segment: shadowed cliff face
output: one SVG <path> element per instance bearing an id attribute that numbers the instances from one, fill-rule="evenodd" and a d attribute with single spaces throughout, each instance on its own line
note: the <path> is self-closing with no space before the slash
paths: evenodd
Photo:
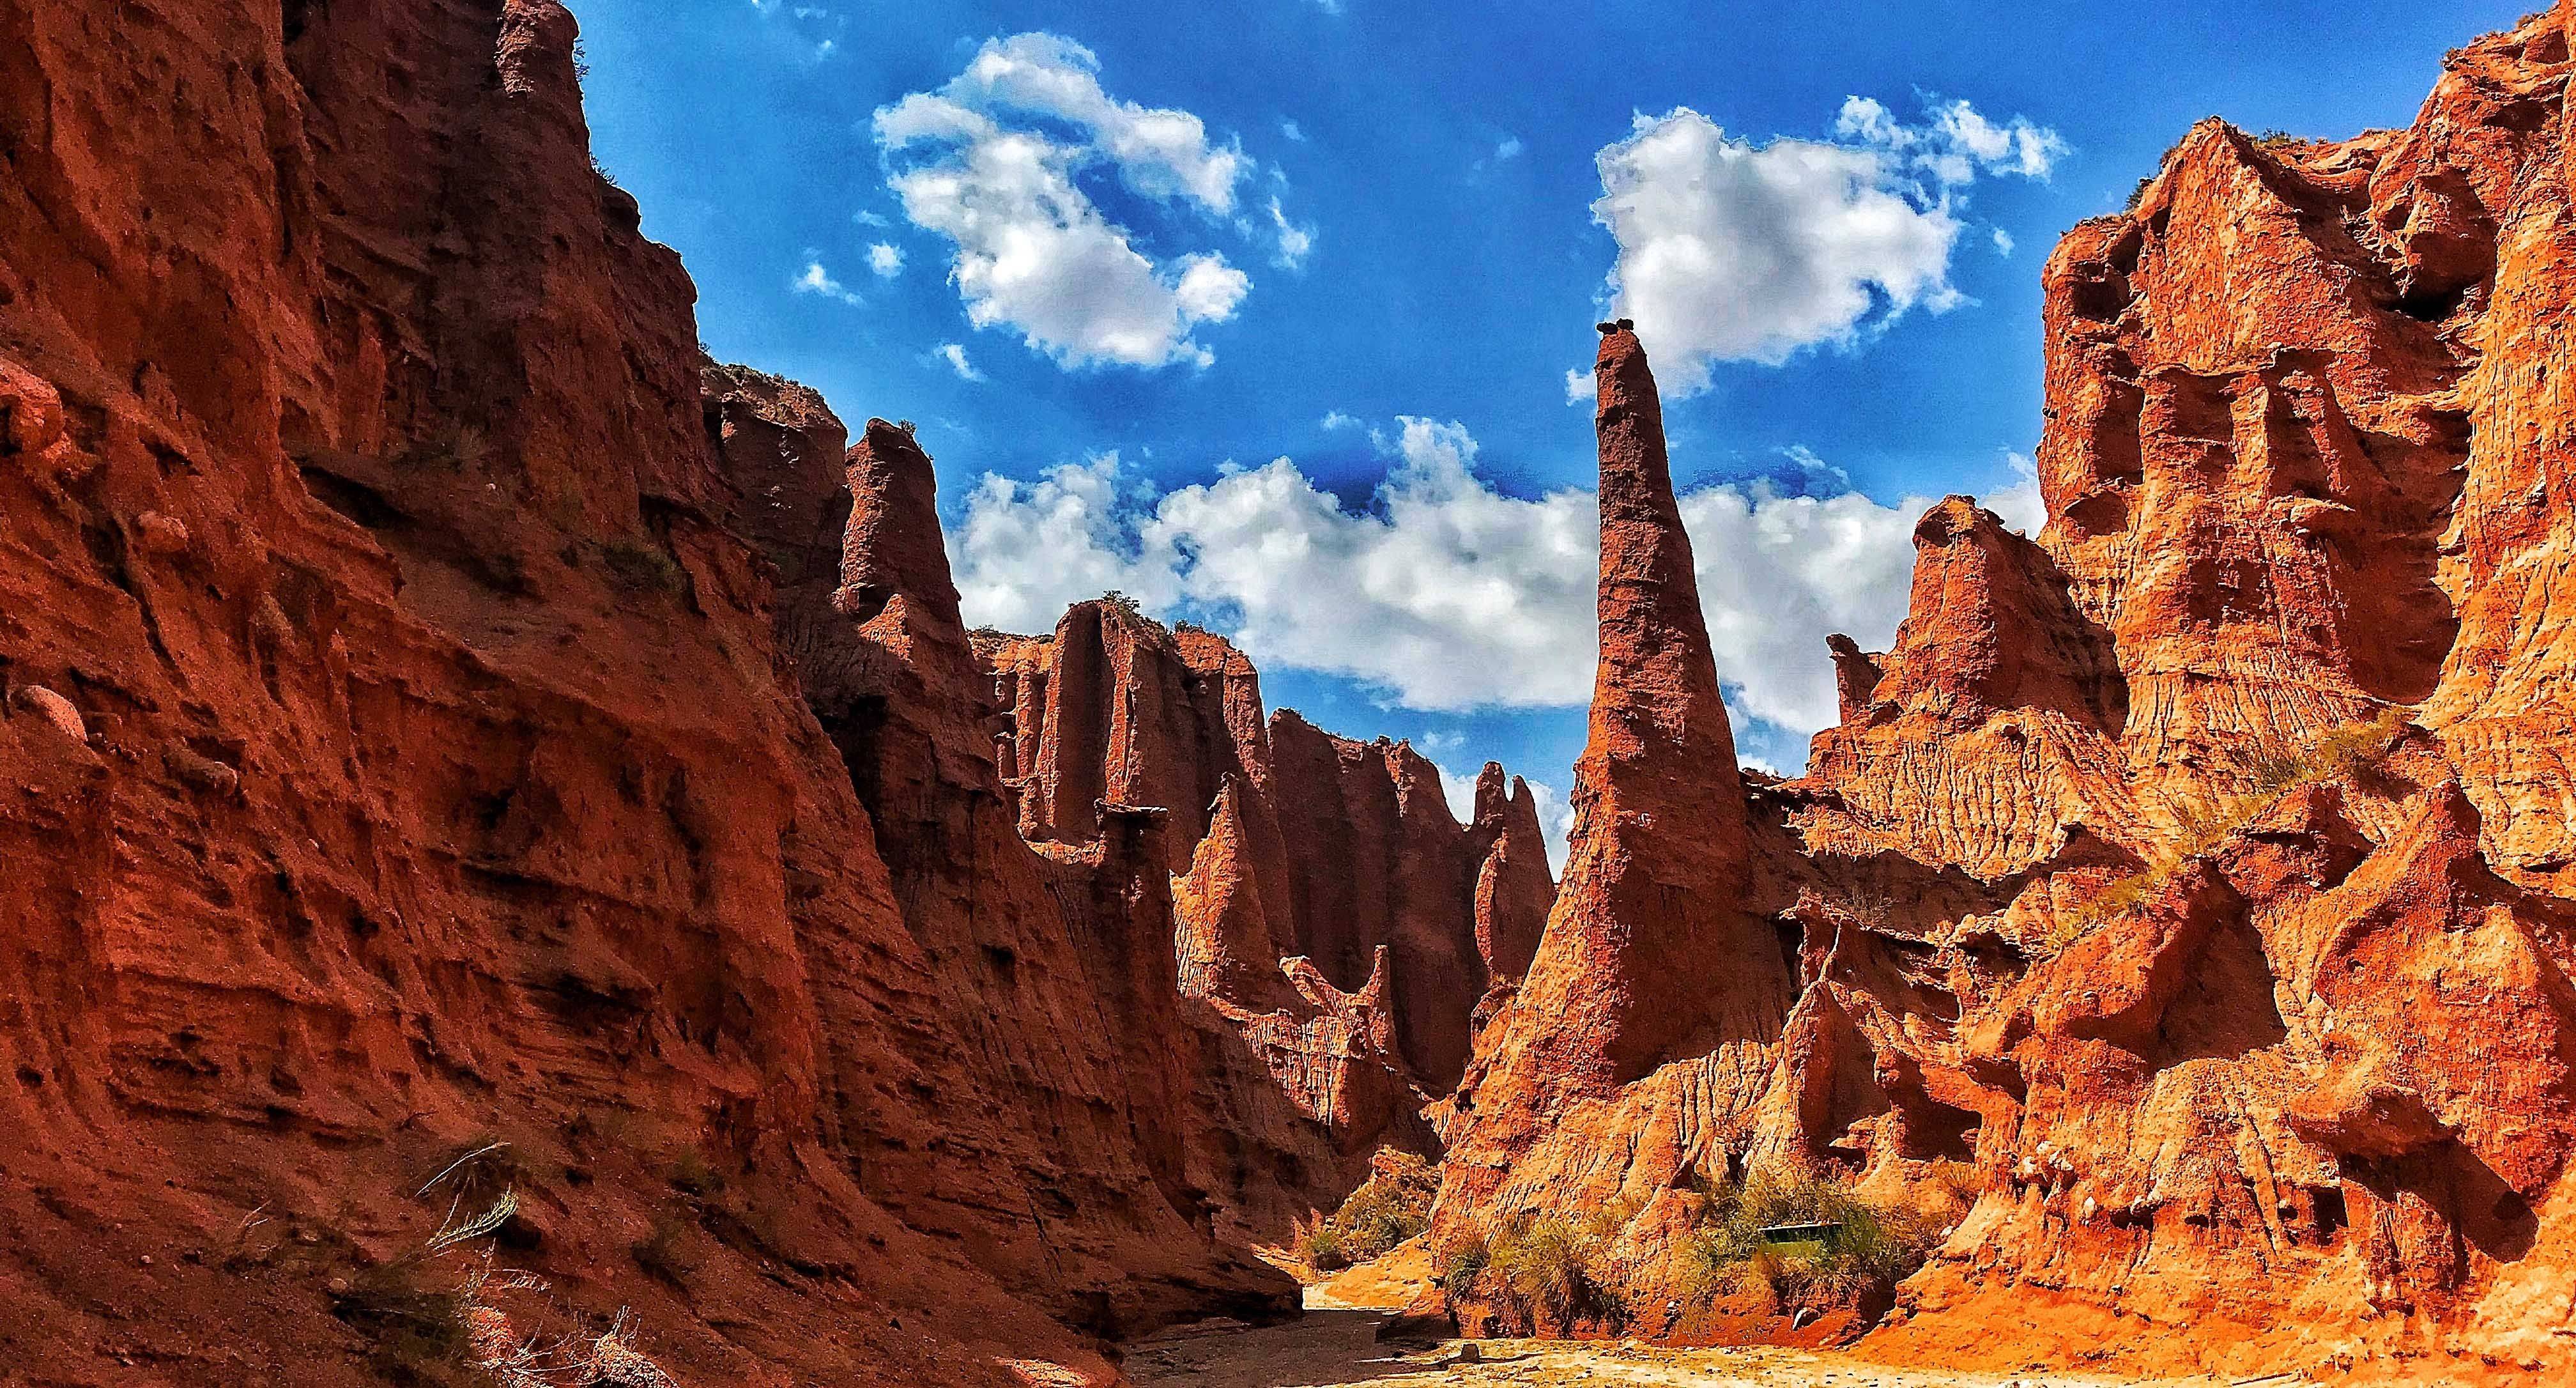
<path id="1" fill-rule="evenodd" d="M 631 1306 L 635 1344 L 681 1381 L 1012 1382 L 1004 1361 L 1041 1359 L 1107 1378 L 1091 1338 L 1211 1310 L 1277 1307 L 1287 1284 L 1218 1241 L 1189 1157 L 1187 1044 L 1154 826 L 1129 822 L 1096 861 L 1048 862 L 1019 840 L 930 506 L 930 464 L 898 429 L 872 422 L 844 489 L 841 427 L 808 391 L 699 360 L 686 275 L 588 161 L 567 12 L 548 2 L 0 6 L 0 113 L 13 174 L 0 189 L 0 690 L 1 1119 L 12 1134 L 0 1196 L 0 1364 L 52 1381 L 259 1382 L 380 1382 L 411 1311 L 457 1286 L 463 1266 L 420 1254 L 449 1210 L 515 1199 L 499 1257 L 551 1287 L 487 1285 L 478 1335 L 550 1334 Z"/>

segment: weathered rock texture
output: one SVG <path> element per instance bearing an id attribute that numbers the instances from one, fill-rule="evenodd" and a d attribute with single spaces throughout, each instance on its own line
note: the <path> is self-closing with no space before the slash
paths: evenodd
<path id="1" fill-rule="evenodd" d="M 2076 227 L 2046 267 L 2049 411 L 2038 462 L 2050 520 L 2034 542 L 1959 497 L 1925 516 L 1909 615 L 1889 653 L 1833 643 L 1844 712 L 1799 780 L 1735 791 L 1702 640 L 1658 548 L 1679 544 L 1623 333 L 1603 345 L 1604 656 L 1567 877 L 1522 997 L 1483 1033 L 1460 1103 L 1438 1222 L 1444 1231 L 1530 1209 L 1632 1202 L 1613 1255 L 1653 1330 L 1689 1220 L 1686 1176 L 1778 1162 L 1837 1166 L 1879 1194 L 1939 1209 L 1969 1163 L 1972 1202 L 1876 1342 L 1887 1354 L 2266 1370 L 2344 1366 L 2360 1378 L 2531 1381 L 2567 1372 L 2576 1271 L 2576 906 L 2567 614 L 2575 608 L 2568 330 L 2576 279 L 2567 4 L 2455 53 L 2414 127 L 2336 143 L 2253 139 L 2215 119 L 2191 130 L 2129 212 Z M 1646 817 L 1690 827 L 1682 844 L 1643 837 Z M 1632 587 L 1662 573 L 1662 607 Z M 1643 864 L 1656 891 L 1621 892 Z"/>
<path id="2" fill-rule="evenodd" d="M 1352 1187 L 1378 1145 L 1431 1146 L 1419 1112 L 1457 1083 L 1482 1002 L 1506 993 L 1526 965 L 1554 892 L 1532 794 L 1495 764 L 1484 769 L 1474 824 L 1456 822 L 1435 766 L 1405 743 L 1361 743 L 1319 731 L 1287 709 L 1265 719 L 1257 671 L 1227 640 L 1187 624 L 1171 630 L 1110 599 L 1075 604 L 1050 636 L 975 635 L 997 706 L 1010 712 L 995 753 L 1018 797 L 1021 832 L 1053 855 L 1096 841 L 1103 804 L 1153 805 L 1167 815 L 1162 847 L 1174 877 L 1179 985 L 1199 1020 L 1228 1034 L 1206 1041 L 1212 1051 L 1245 1051 L 1306 1120 L 1286 1128 L 1216 1121 L 1223 1143 L 1268 1147 L 1269 1180 L 1226 1180 L 1250 1226 L 1275 1234 L 1282 1213 Z M 1210 1082 L 1217 1093 L 1249 1093 L 1241 1076 Z M 1307 1127 L 1316 1122 L 1331 1140 L 1320 1147 Z M 1211 1169 L 1242 1169 L 1239 1154 Z"/>
<path id="3" fill-rule="evenodd" d="M 3 3 L 0 12 L 0 806 L 0 1376 L 53 1383 L 360 1383 L 399 1371 L 411 1292 L 455 1287 L 455 1261 L 418 1256 L 456 1200 L 466 1216 L 515 1191 L 497 1257 L 552 1284 L 544 1295 L 492 1281 L 478 1335 L 634 1307 L 634 1347 L 686 1382 L 1027 1382 L 1035 1361 L 1106 1379 L 1094 1339 L 1188 1314 L 1277 1308 L 1288 1284 L 1219 1240 L 1192 1147 L 1197 1055 L 1173 969 L 1167 824 L 1113 807 L 1093 851 L 1050 860 L 1022 842 L 931 510 L 930 464 L 904 432 L 873 420 L 843 467 L 841 426 L 798 387 L 700 362 L 687 277 L 588 160 L 568 13 L 550 0 Z"/>

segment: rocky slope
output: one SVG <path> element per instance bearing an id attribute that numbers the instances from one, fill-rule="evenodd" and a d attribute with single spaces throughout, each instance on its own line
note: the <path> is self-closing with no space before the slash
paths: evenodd
<path id="1" fill-rule="evenodd" d="M 1624 332 L 1603 343 L 1603 661 L 1567 879 L 1524 991 L 1479 1040 L 1437 1216 L 1447 1238 L 1534 1211 L 1612 1207 L 1625 1217 L 1601 1263 L 1635 1318 L 1676 1329 L 1697 1179 L 1771 1165 L 1836 1168 L 1888 1199 L 1944 1211 L 1956 1225 L 1876 1343 L 1885 1353 L 2018 1363 L 2050 1353 L 2117 1365 L 2524 1375 L 2564 1370 L 2576 1257 L 2576 1003 L 2563 656 L 2571 416 L 2564 386 L 2571 293 L 2569 40 L 2576 8 L 2564 5 L 2454 54 L 2414 127 L 2336 143 L 2253 139 L 2213 119 L 2186 135 L 2128 213 L 2079 225 L 2046 268 L 2049 406 L 2039 465 L 2050 521 L 2034 543 L 1960 497 L 1923 518 L 1910 613 L 1889 653 L 1833 645 L 1845 706 L 1799 781 L 1736 790 L 1683 562 L 1641 360 Z"/>
<path id="2" fill-rule="evenodd" d="M 56 1383 L 450 1382 L 469 1349 L 502 1361 L 534 1344 L 645 1383 L 639 1350 L 682 1383 L 1106 1380 L 1102 1341 L 1186 1315 L 1275 1313 L 1294 1289 L 1240 1249 L 1246 1228 L 1337 1192 L 1349 1154 L 1412 1113 L 1400 1010 L 1311 978 L 1297 1005 L 1181 988 L 1173 870 L 1197 865 L 1205 798 L 1083 806 L 1085 834 L 1029 845 L 996 757 L 991 680 L 960 621 L 933 509 L 931 463 L 904 430 L 872 419 L 856 441 L 810 391 L 700 359 L 686 274 L 588 159 L 569 13 L 551 0 L 352 0 L 172 5 L 0 1 L 0 707 L 0 1126 L 0 1365 Z M 1486 979 L 1475 969 L 1476 835 L 1457 826 L 1422 867 L 1456 903 L 1430 926 L 1459 967 L 1432 1033 L 1458 1052 Z M 1239 969 L 1289 981 L 1267 940 Z"/>

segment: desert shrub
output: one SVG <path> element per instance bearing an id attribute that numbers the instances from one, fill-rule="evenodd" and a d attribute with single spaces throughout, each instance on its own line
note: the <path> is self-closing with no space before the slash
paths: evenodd
<path id="1" fill-rule="evenodd" d="M 1326 1219 L 1319 1218 L 1299 1225 L 1292 1242 L 1295 1253 L 1305 1265 L 1318 1271 L 1333 1271 L 1349 1266 L 1352 1262 L 1344 1235 Z"/>
<path id="2" fill-rule="evenodd" d="M 687 1194 L 701 1196 L 719 1194 L 726 1188 L 727 1180 L 723 1173 L 712 1165 L 700 1149 L 692 1147 L 683 1150 L 674 1158 L 668 1173 L 669 1184 Z"/>
<path id="3" fill-rule="evenodd" d="M 703 1264 L 695 1245 L 695 1225 L 677 1214 L 666 1212 L 656 1220 L 645 1238 L 632 1245 L 629 1251 L 639 1266 L 674 1286 L 685 1290 Z"/>
<path id="4" fill-rule="evenodd" d="M 686 572 L 667 552 L 658 547 L 616 539 L 601 546 L 601 556 L 615 582 L 630 591 L 654 591 L 671 594 L 681 593 L 687 586 Z"/>
<path id="5" fill-rule="evenodd" d="M 1466 1277 L 1466 1291 L 1499 1302 L 1534 1322 L 1543 1316 L 1565 1330 L 1587 1314 L 1615 1322 L 1625 1318 L 1626 1307 L 1618 1276 L 1608 1262 L 1608 1250 L 1632 1211 L 1615 1205 L 1573 1218 L 1551 1211 L 1523 1212 L 1487 1229 L 1482 1235 L 1484 1264 Z"/>
<path id="6" fill-rule="evenodd" d="M 1491 1252 L 1488 1240 L 1481 1228 L 1471 1228 L 1436 1251 L 1434 1266 L 1434 1280 L 1441 1289 L 1445 1303 L 1451 1311 L 1474 1292 L 1479 1279 L 1491 1263 Z"/>
<path id="7" fill-rule="evenodd" d="M 466 1319 L 467 1302 L 459 1292 L 434 1286 L 426 1262 L 404 1257 L 335 1281 L 331 1290 L 333 1315 L 366 1338 L 368 1366 L 383 1380 L 410 1388 L 480 1388 L 492 1382 L 475 1357 Z"/>
<path id="8" fill-rule="evenodd" d="M 2129 910 L 2170 879 L 2188 860 L 2214 849 L 2284 795 L 2301 788 L 2363 773 L 2386 757 L 2402 739 L 2409 724 L 2403 709 L 2387 708 L 2372 717 L 2326 730 L 2306 745 L 2273 745 L 2260 748 L 2247 760 L 2244 790 L 2188 801 L 2175 807 L 2175 837 L 2156 858 L 2140 871 L 2105 884 L 2079 910 L 2061 915 L 2043 946 L 2059 951 L 2093 928 Z"/>
<path id="9" fill-rule="evenodd" d="M 415 1182 L 414 1199 L 434 1203 L 447 1203 L 452 1209 L 486 1210 L 515 1188 L 536 1184 L 544 1172 L 531 1151 L 521 1143 L 488 1132 L 442 1150 L 432 1159 L 424 1179 Z"/>
<path id="10" fill-rule="evenodd" d="M 1297 1254 L 1311 1267 L 1325 1271 L 1376 1258 L 1426 1229 L 1431 1205 L 1437 1193 L 1437 1175 L 1421 1155 L 1386 1148 L 1372 1160 L 1373 1173 L 1333 1214 L 1299 1226 L 1295 1240 Z"/>
<path id="11" fill-rule="evenodd" d="M 1984 1180 L 1973 1162 L 1942 1158 L 1931 1163 L 1926 1178 L 1935 1186 L 1962 1204 L 1974 1204 L 1984 1193 Z"/>
<path id="12" fill-rule="evenodd" d="M 1910 1212 L 1863 1199 L 1834 1177 L 1790 1169 L 1762 1169 L 1735 1187 L 1719 1181 L 1704 1186 L 1699 1224 L 1682 1249 L 1683 1282 L 1694 1297 L 1703 1300 L 1756 1279 L 1770 1286 L 1783 1304 L 1816 1307 L 1851 1304 L 1888 1292 L 1924 1263 L 1938 1233 Z M 1839 1236 L 1829 1244 L 1778 1246 L 1764 1242 L 1762 1229 L 1793 1224 L 1839 1224 Z"/>

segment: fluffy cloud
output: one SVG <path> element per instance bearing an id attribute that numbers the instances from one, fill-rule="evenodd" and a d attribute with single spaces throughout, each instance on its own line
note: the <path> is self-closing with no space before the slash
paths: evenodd
<path id="1" fill-rule="evenodd" d="M 2054 133 L 2020 118 L 1996 125 L 1963 101 L 1935 105 L 1921 124 L 1903 124 L 1879 102 L 1852 97 L 1839 115 L 1832 142 L 1779 138 L 1762 145 L 1732 136 L 1689 107 L 1638 119 L 1630 136 L 1601 150 L 1596 159 L 1604 191 L 1591 210 L 1619 246 L 1608 288 L 1619 315 L 1634 318 L 1672 395 L 1704 390 L 1713 364 L 1723 361 L 1783 362 L 1803 347 L 1857 342 L 1915 308 L 1941 313 L 1965 301 L 1948 282 L 1949 261 L 1963 225 L 1956 213 L 1965 188 L 1981 174 L 2044 178 L 2067 147 Z"/>
<path id="2" fill-rule="evenodd" d="M 1475 474 L 1476 442 L 1461 425 L 1408 417 L 1380 444 L 1391 465 L 1368 510 L 1354 514 L 1284 458 L 1164 494 L 1125 479 L 1114 454 L 1053 468 L 1032 485 L 988 475 L 970 496 L 950 543 L 969 619 L 1017 630 L 1049 629 L 1067 604 L 1117 588 L 1159 614 L 1192 617 L 1229 632 L 1257 662 L 1346 675 L 1378 689 L 1393 703 L 1424 710 L 1580 705 L 1589 697 L 1596 644 L 1597 504 L 1591 492 L 1565 491 L 1530 500 L 1501 494 Z M 1883 646 L 1903 614 L 1913 555 L 1910 532 L 1928 497 L 1882 506 L 1859 492 L 1802 496 L 1759 482 L 1702 487 L 1681 497 L 1719 671 L 1748 736 L 1773 763 L 1796 764 L 1799 739 L 1834 720 L 1837 702 L 1822 638 L 1837 631 Z M 2027 509 L 2007 493 L 2008 518 L 2026 521 Z"/>
<path id="3" fill-rule="evenodd" d="M 882 278 L 892 278 L 900 274 L 904 261 L 903 253 L 899 248 L 889 243 L 880 242 L 868 247 L 868 261 L 871 271 Z"/>
<path id="4" fill-rule="evenodd" d="M 1252 284 L 1218 252 L 1195 252 L 1164 261 L 1146 255 L 1127 229 L 1110 221 L 1077 182 L 1089 170 L 1111 171 L 1129 191 L 1155 202 L 1193 207 L 1212 220 L 1233 216 L 1239 185 L 1255 167 L 1235 144 L 1215 144 L 1197 115 L 1115 99 L 1100 86 L 1097 57 L 1068 38 L 1035 32 L 986 42 L 962 72 L 936 93 L 917 93 L 876 111 L 872 128 L 890 168 L 888 183 L 910 221 L 955 243 L 951 274 L 974 326 L 1010 328 L 1064 366 L 1210 364 L 1214 356 L 1191 336 L 1196 326 L 1229 320 Z M 1301 256 L 1312 239 L 1274 206 L 1282 257 Z"/>
<path id="5" fill-rule="evenodd" d="M 790 287 L 793 292 L 828 298 L 853 306 L 861 304 L 861 298 L 831 275 L 818 260 L 809 259 L 801 273 L 791 281 Z"/>
<path id="6" fill-rule="evenodd" d="M 1926 122 L 1912 126 L 1900 122 L 1886 106 L 1872 98 L 1848 97 L 1836 121 L 1836 133 L 1893 154 L 1944 187 L 1969 185 L 1979 173 L 2046 179 L 2069 148 L 2057 133 L 2018 116 L 2002 124 L 1990 121 L 1965 100 L 1931 103 Z"/>
<path id="7" fill-rule="evenodd" d="M 1025 485 L 988 473 L 968 497 L 963 525 L 949 526 L 947 536 L 963 611 L 969 623 L 1025 632 L 1049 631 L 1071 603 L 1121 590 L 1156 612 L 1171 610 L 1183 594 L 1175 556 L 1166 548 L 1138 542 L 1135 508 L 1150 499 L 1121 486 L 1119 455 L 1112 452 L 1049 469 L 1037 483 Z"/>
<path id="8" fill-rule="evenodd" d="M 983 373 L 973 366 L 961 344 L 953 343 L 941 343 L 929 355 L 931 360 L 946 364 L 959 378 L 971 382 L 982 382 L 985 378 Z"/>

